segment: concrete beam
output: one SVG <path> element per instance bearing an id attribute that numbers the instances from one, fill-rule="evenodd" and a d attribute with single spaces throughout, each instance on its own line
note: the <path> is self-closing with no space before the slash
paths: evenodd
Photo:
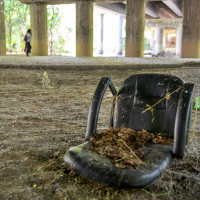
<path id="1" fill-rule="evenodd" d="M 174 13 L 171 9 L 162 2 L 154 2 L 155 6 L 159 9 L 159 17 L 162 18 L 178 18 L 178 15 Z"/>
<path id="2" fill-rule="evenodd" d="M 146 2 L 146 6 L 145 13 L 155 18 L 178 18 L 178 15 L 171 10 L 172 9 L 167 6 L 167 5 L 163 3 L 164 2 L 170 2 L 169 3 L 172 1 L 164 1 L 163 2 L 159 2 Z M 177 6 L 178 4 L 180 2 L 177 2 Z"/>
<path id="3" fill-rule="evenodd" d="M 153 2 L 148 2 L 147 4 L 146 2 L 145 13 L 150 16 L 155 18 L 159 18 L 159 11 L 158 7 L 154 6 L 157 5 Z"/>
<path id="4" fill-rule="evenodd" d="M 161 2 L 157 2 L 153 1 L 155 2 L 148 2 L 146 3 L 145 12 L 148 16 L 155 18 L 174 18 L 179 16 L 177 15 L 170 10 L 170 8 Z M 119 14 L 125 16 L 126 14 L 126 5 L 123 5 L 127 2 L 124 0 L 122 1 L 118 0 L 93 0 L 93 1 L 95 4 L 95 6 L 101 7 L 108 10 L 110 12 L 114 12 L 115 14 Z M 68 4 L 82 1 L 80 0 L 18 0 L 22 3 L 26 3 L 28 4 L 36 2 L 36 3 L 41 2 L 39 3 L 54 4 Z M 181 5 L 178 1 L 178 3 L 174 5 Z M 84 0 L 85 2 L 90 1 L 88 0 Z M 163 2 L 167 2 L 169 1 L 165 1 Z M 169 3 L 170 5 L 170 0 Z"/>
<path id="5" fill-rule="evenodd" d="M 169 7 L 174 13 L 180 17 L 182 17 L 183 13 L 182 15 L 182 3 L 177 1 L 163 1 L 163 3 Z"/>
<path id="6" fill-rule="evenodd" d="M 145 15 L 145 19 L 155 19 L 155 18 L 146 14 Z"/>
<path id="7" fill-rule="evenodd" d="M 159 18 L 164 16 L 175 17 L 175 16 L 169 8 L 163 4 L 163 6 L 161 3 L 161 6 L 157 6 L 157 3 L 153 2 L 147 2 L 145 8 L 145 14 L 148 16 L 144 18 Z M 126 16 L 126 5 L 121 3 L 104 3 L 102 4 L 95 4 L 95 6 L 103 8 L 109 11 L 110 12 L 114 12 L 115 14 L 119 14 L 125 16 Z M 160 12 L 160 9 L 162 9 L 163 7 L 164 11 Z M 159 13 L 162 13 L 161 16 L 159 16 Z M 162 5 L 162 8 L 161 7 Z"/>
<path id="8" fill-rule="evenodd" d="M 61 4 L 68 4 L 75 3 L 79 1 L 83 1 L 83 0 L 19 0 L 19 2 L 27 4 L 36 3 L 45 3 L 50 5 Z M 94 3 L 122 3 L 126 2 L 126 0 L 93 0 Z M 145 0 L 148 1 L 163 1 L 161 0 Z M 85 0 L 84 1 L 88 1 L 88 2 L 92 0 Z M 166 1 L 172 1 L 170 0 L 163 0 Z M 179 0 L 174 0 L 177 1 L 181 1 Z"/>
<path id="9" fill-rule="evenodd" d="M 102 4 L 95 4 L 95 7 L 100 7 L 105 9 L 109 11 L 110 12 L 114 12 L 115 14 L 119 14 L 124 16 L 125 18 L 126 16 L 126 5 L 122 3 L 102 3 L 104 4 L 100 3 Z M 150 3 L 146 4 L 145 11 L 145 17 L 146 19 L 150 19 L 159 18 L 159 14 L 158 16 L 159 11 L 158 9 L 153 2 L 148 2 Z"/>
<path id="10" fill-rule="evenodd" d="M 145 8 L 145 14 L 153 18 L 165 18 L 165 16 L 169 16 L 170 18 L 174 18 L 176 16 L 170 16 L 172 13 L 172 12 L 166 5 L 161 2 L 162 3 L 158 2 L 148 2 L 147 0 Z M 166 9 L 165 10 L 161 12 L 162 7 Z M 163 17 L 163 13 L 165 14 Z"/>
<path id="11" fill-rule="evenodd" d="M 112 12 L 116 13 L 114 14 L 119 14 L 125 16 L 126 16 L 126 5 L 122 3 L 103 3 L 99 4 L 95 4 L 96 7 L 100 7 Z"/>
<path id="12" fill-rule="evenodd" d="M 180 18 L 173 18 L 169 19 L 146 19 L 145 22 L 145 27 L 177 27 L 182 26 L 183 20 Z"/>

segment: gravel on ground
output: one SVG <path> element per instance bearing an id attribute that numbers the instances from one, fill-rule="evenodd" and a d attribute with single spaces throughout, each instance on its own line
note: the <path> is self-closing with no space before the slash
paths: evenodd
<path id="1" fill-rule="evenodd" d="M 102 76 L 110 77 L 118 90 L 124 80 L 133 74 L 142 73 L 162 73 L 176 75 L 183 79 L 186 82 L 191 82 L 196 84 L 194 97 L 199 96 L 200 86 L 200 71 L 198 67 L 186 67 L 182 68 L 145 69 L 113 70 L 108 69 L 76 70 L 45 70 L 49 76 L 50 84 L 48 88 L 44 88 L 42 82 L 44 70 L 6 69 L 0 68 L 0 180 L 0 199 L 17 200 L 29 199 L 33 200 L 66 199 L 74 200 L 81 199 L 95 200 L 108 199 L 127 199 L 199 199 L 200 193 L 200 166 L 199 162 L 200 148 L 200 112 L 193 109 L 191 129 L 195 134 L 191 138 L 190 146 L 187 149 L 187 153 L 183 159 L 175 159 L 169 169 L 164 173 L 162 177 L 151 186 L 142 190 L 130 190 L 113 188 L 99 185 L 79 176 L 71 171 L 63 162 L 63 155 L 69 148 L 85 142 L 84 138 L 86 129 L 88 112 L 91 100 L 96 87 Z M 100 111 L 98 126 L 98 133 L 107 129 L 112 99 L 109 89 L 105 95 Z M 156 194 L 163 194 L 163 196 L 152 196 L 156 189 Z"/>

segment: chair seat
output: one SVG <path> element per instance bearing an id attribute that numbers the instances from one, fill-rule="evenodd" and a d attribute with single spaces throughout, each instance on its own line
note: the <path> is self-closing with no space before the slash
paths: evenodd
<path id="1" fill-rule="evenodd" d="M 172 156 L 180 158 L 184 157 L 186 143 L 188 139 L 190 127 L 191 115 L 192 96 L 194 91 L 194 84 L 186 83 L 178 77 L 170 75 L 160 74 L 135 74 L 126 79 L 117 93 L 110 77 L 102 77 L 97 87 L 93 96 L 89 112 L 85 139 L 90 140 L 91 136 L 95 136 L 97 125 L 99 112 L 103 98 L 107 88 L 109 87 L 113 96 L 110 118 L 109 127 L 116 128 L 123 127 L 135 130 L 146 130 L 152 133 L 161 133 L 170 135 L 173 139 L 173 147 L 161 144 L 145 144 L 145 150 L 142 160 L 143 164 L 135 168 L 132 167 L 124 169 L 116 167 L 114 163 L 108 158 L 100 155 L 84 147 L 88 146 L 92 148 L 93 142 L 88 142 L 70 149 L 66 153 L 63 160 L 76 172 L 96 182 L 114 187 L 125 188 L 143 188 L 150 185 L 161 176 L 164 171 L 170 164 L 172 160 Z"/>
<path id="2" fill-rule="evenodd" d="M 68 150 L 64 156 L 65 163 L 69 165 L 71 169 L 85 177 L 86 177 L 96 182 L 106 185 L 114 187 L 125 188 L 143 188 L 152 184 L 156 179 L 160 177 L 163 172 L 170 164 L 172 160 L 172 145 L 155 144 L 145 143 L 145 152 L 142 160 L 146 165 L 141 165 L 135 168 L 132 167 L 124 169 L 115 167 L 115 165 L 110 159 L 106 157 L 102 157 L 97 153 L 91 150 L 87 149 L 83 147 L 93 147 L 93 143 L 90 141 L 77 146 L 72 148 Z"/>

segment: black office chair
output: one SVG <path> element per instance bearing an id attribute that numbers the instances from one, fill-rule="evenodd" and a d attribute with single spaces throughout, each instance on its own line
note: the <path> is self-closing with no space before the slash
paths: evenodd
<path id="1" fill-rule="evenodd" d="M 96 129 L 100 107 L 103 97 L 108 86 L 114 96 L 112 106 L 110 118 L 109 127 L 117 128 L 122 126 L 129 129 L 139 130 L 146 129 L 148 132 L 170 134 L 173 138 L 173 145 L 155 144 L 145 143 L 146 152 L 141 161 L 146 165 L 140 165 L 135 168 L 127 168 L 125 169 L 117 168 L 111 160 L 83 147 L 92 147 L 93 143 L 90 141 L 72 148 L 68 150 L 64 156 L 64 160 L 67 165 L 76 172 L 94 181 L 110 186 L 122 188 L 142 188 L 150 185 L 161 176 L 163 172 L 170 164 L 174 157 L 182 158 L 184 156 L 185 148 L 188 142 L 192 107 L 192 97 L 194 89 L 194 84 L 184 83 L 184 81 L 176 76 L 160 74 L 137 74 L 131 76 L 123 82 L 118 94 L 110 78 L 104 77 L 100 80 L 93 97 L 89 113 L 86 135 L 86 140 L 96 133 Z"/>

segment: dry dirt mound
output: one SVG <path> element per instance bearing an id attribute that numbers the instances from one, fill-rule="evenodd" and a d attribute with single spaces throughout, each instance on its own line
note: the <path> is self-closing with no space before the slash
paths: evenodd
<path id="1" fill-rule="evenodd" d="M 94 136 L 89 139 L 94 143 L 94 148 L 88 148 L 98 153 L 102 156 L 104 157 L 106 156 L 110 158 L 115 163 L 116 167 L 120 168 L 135 167 L 141 164 L 142 164 L 142 158 L 145 153 L 145 148 L 144 144 L 147 143 L 171 144 L 173 144 L 173 139 L 171 139 L 169 135 L 165 135 L 160 133 L 159 134 L 155 134 L 147 132 L 146 130 L 138 131 L 121 127 L 116 129 L 114 129 L 110 127 L 108 130 Z"/>

